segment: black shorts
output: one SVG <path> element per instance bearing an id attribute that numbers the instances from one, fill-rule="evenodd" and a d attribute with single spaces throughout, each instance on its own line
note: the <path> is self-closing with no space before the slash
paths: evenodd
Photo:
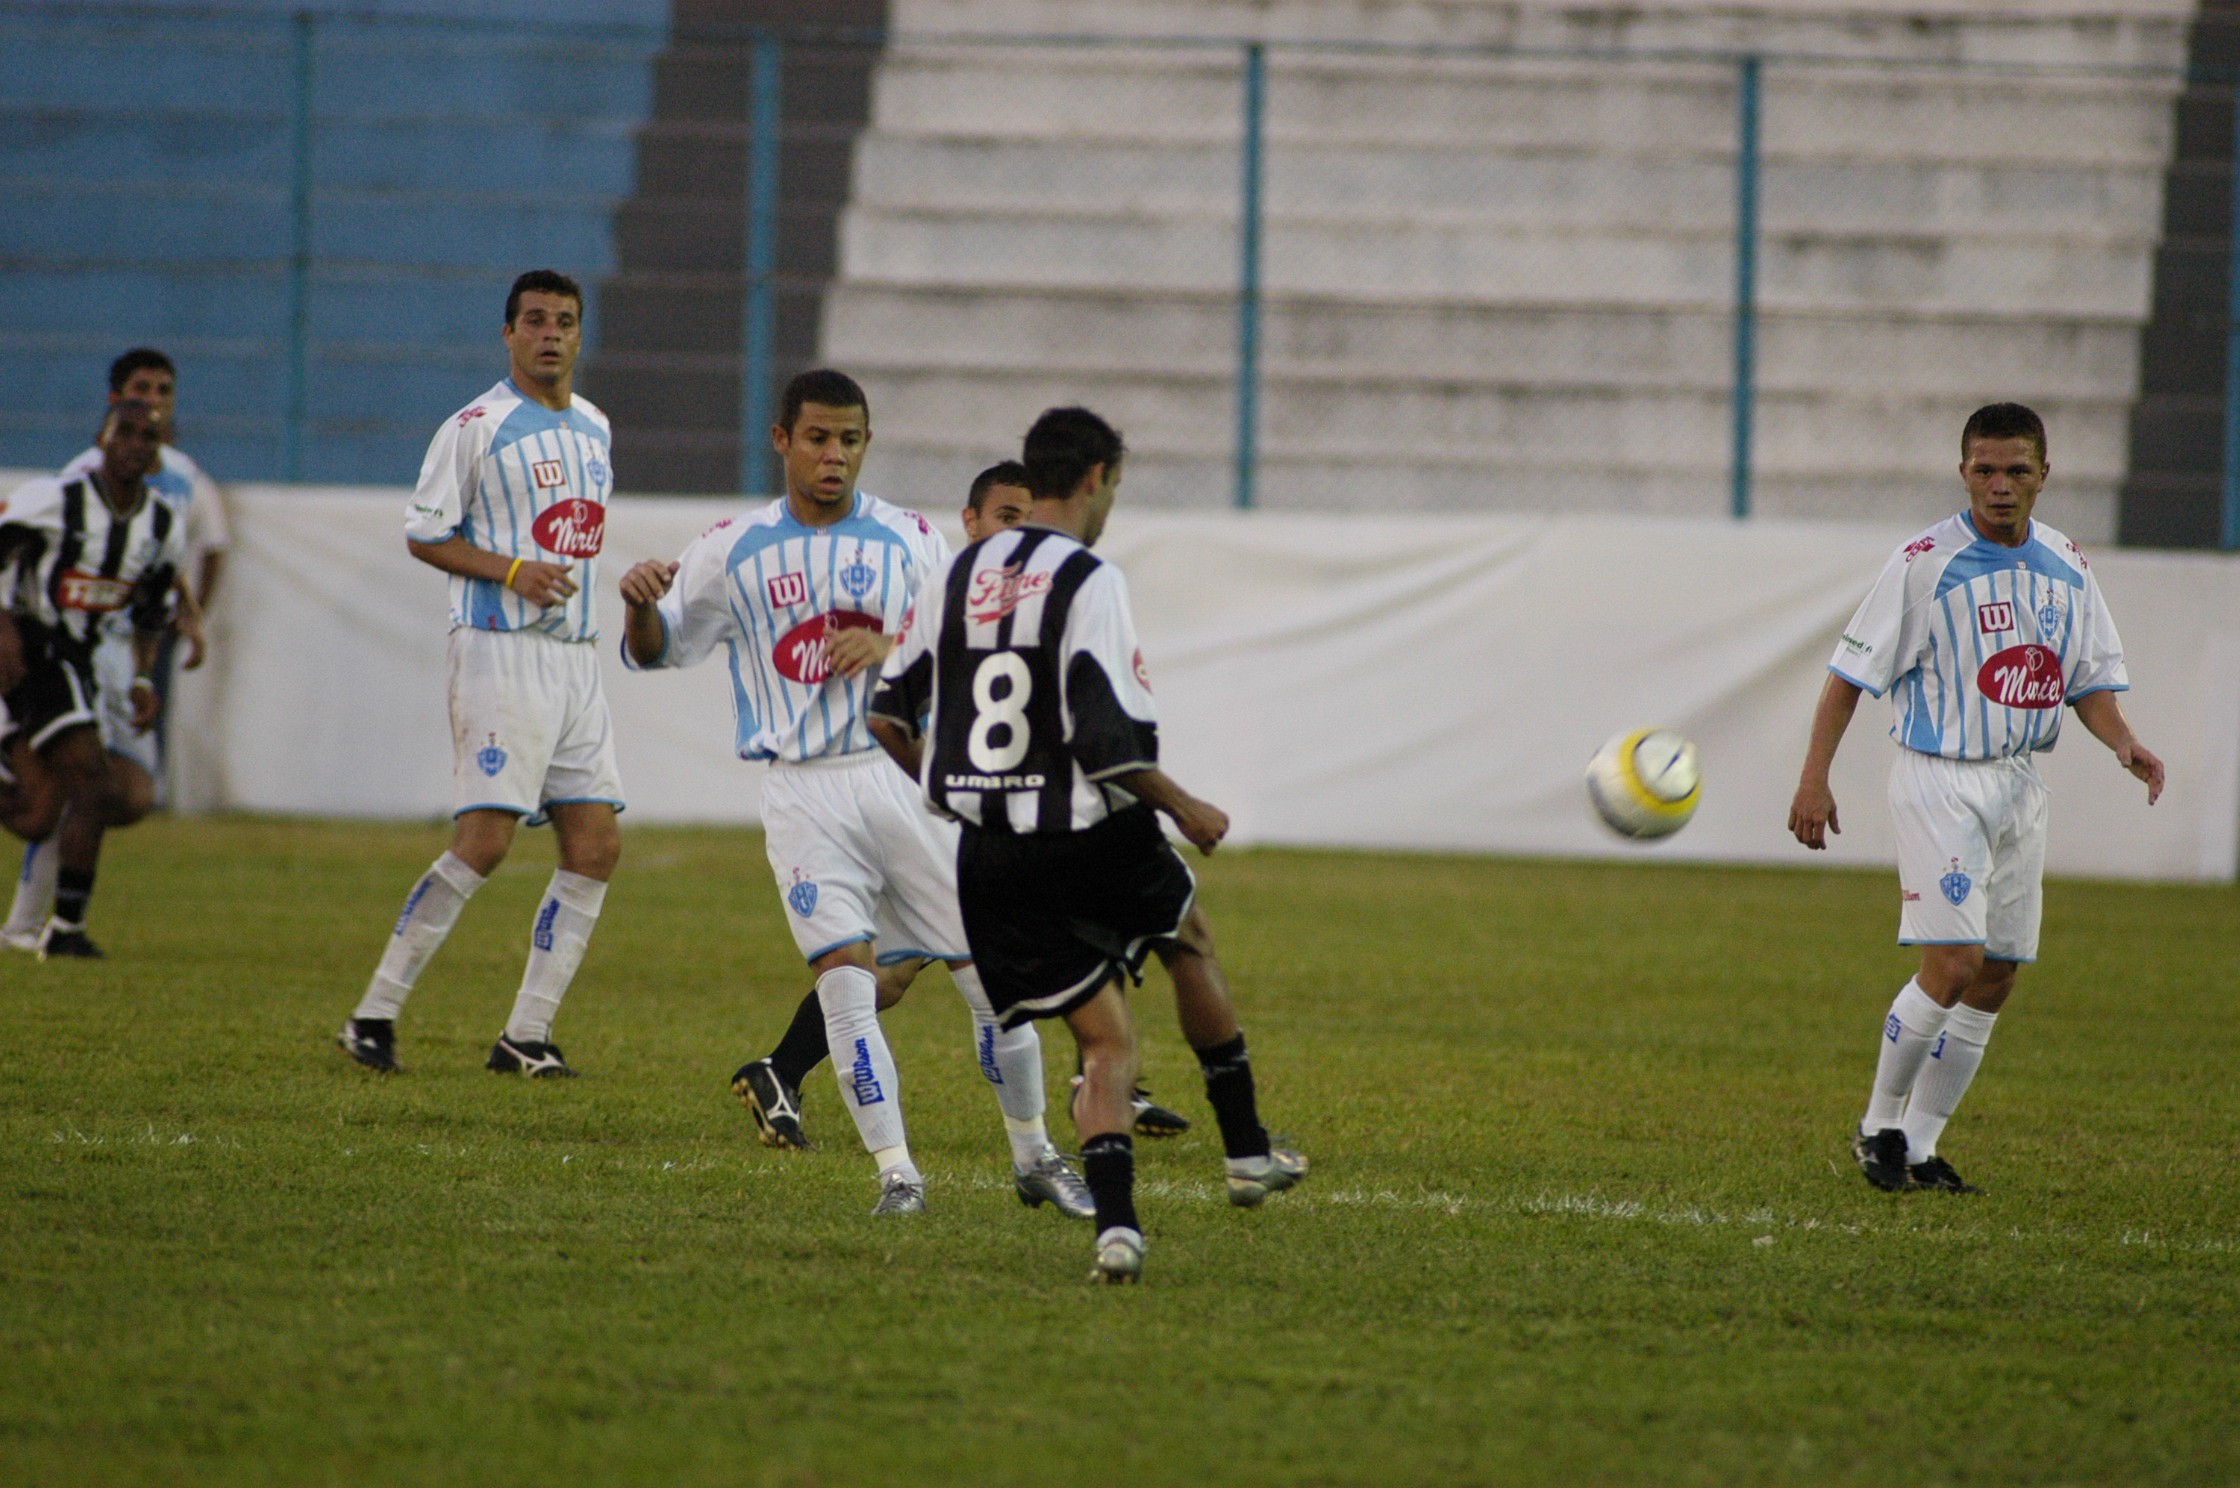
<path id="1" fill-rule="evenodd" d="M 959 901 L 967 940 L 991 1004 L 1007 1029 L 1035 1018 L 1061 1016 L 1095 996 L 1109 981 L 1137 974 L 1154 942 L 1175 938 L 1195 896 L 1195 877 L 1165 837 L 1152 810 L 1138 805 L 1083 831 L 1020 834 L 963 827 L 958 860 Z"/>
<path id="2" fill-rule="evenodd" d="M 94 676 L 91 649 L 72 642 L 66 634 L 18 618 L 17 623 L 26 669 L 25 678 L 5 697 L 11 735 L 19 734 L 35 749 L 42 749 L 73 726 L 99 724 L 98 692 Z"/>

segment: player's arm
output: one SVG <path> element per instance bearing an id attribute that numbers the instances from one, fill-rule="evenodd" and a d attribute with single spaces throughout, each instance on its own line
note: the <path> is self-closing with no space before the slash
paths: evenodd
<path id="1" fill-rule="evenodd" d="M 202 607 L 182 575 L 175 582 L 176 609 L 174 627 L 187 648 L 187 655 L 180 664 L 183 670 L 196 670 L 203 664 L 206 654 L 207 640 Z"/>
<path id="2" fill-rule="evenodd" d="M 630 660 L 640 667 L 658 667 L 668 647 L 669 630 L 658 605 L 669 592 L 681 567 L 679 563 L 648 559 L 632 566 L 621 578 L 619 589 L 626 606 L 624 642 Z"/>
<path id="3" fill-rule="evenodd" d="M 1185 838 L 1206 855 L 1211 855 L 1230 830 L 1230 819 L 1226 813 L 1209 802 L 1191 795 L 1156 766 L 1105 777 L 1102 783 L 1117 786 L 1172 820 Z"/>
<path id="4" fill-rule="evenodd" d="M 1806 757 L 1788 817 L 1788 828 L 1800 843 L 1813 850 L 1825 849 L 1827 833 L 1840 834 L 1836 805 L 1830 785 L 1830 774 L 1837 749 L 1854 715 L 1863 689 L 1843 676 L 1830 671 L 1815 710 Z"/>
<path id="5" fill-rule="evenodd" d="M 0 693 L 12 692 L 22 681 L 27 672 L 20 634 L 12 614 L 0 609 Z"/>
<path id="6" fill-rule="evenodd" d="M 2165 763 L 2138 740 L 2121 708 L 2114 689 L 2102 689 L 2087 693 L 2075 700 L 2073 706 L 2079 719 L 2091 733 L 2114 752 L 2119 764 L 2147 785 L 2150 807 L 2159 798 L 2166 780 Z"/>
<path id="7" fill-rule="evenodd" d="M 826 638 L 826 655 L 831 671 L 842 678 L 853 678 L 861 673 L 881 667 L 894 649 L 894 638 L 880 631 L 859 628 L 841 631 Z"/>
<path id="8" fill-rule="evenodd" d="M 455 533 L 439 542 L 426 542 L 407 536 L 407 547 L 414 557 L 448 574 L 498 583 L 539 607 L 562 604 L 579 592 L 569 564 L 512 558 L 474 546 Z"/>
<path id="9" fill-rule="evenodd" d="M 923 745 L 922 737 L 899 720 L 872 714 L 865 721 L 873 737 L 893 761 L 913 780 L 921 777 Z"/>

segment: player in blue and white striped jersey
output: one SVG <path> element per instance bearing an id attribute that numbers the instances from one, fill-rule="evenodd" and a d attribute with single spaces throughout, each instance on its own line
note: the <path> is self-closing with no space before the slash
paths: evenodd
<path id="1" fill-rule="evenodd" d="M 909 1154 L 894 1063 L 876 1016 L 881 1002 L 899 996 L 907 981 L 878 970 L 944 960 L 973 1013 L 980 1066 L 1002 1105 L 1020 1198 L 1084 1219 L 1093 1212 L 1084 1186 L 1047 1138 L 1040 1037 L 999 1027 L 971 961 L 956 901 L 956 829 L 926 814 L 911 783 L 890 766 L 864 722 L 883 661 L 926 575 L 948 558 L 947 544 L 920 515 L 858 491 L 857 477 L 871 435 L 867 399 L 851 377 L 817 369 L 790 382 L 771 438 L 785 465 L 787 493 L 760 510 L 715 524 L 673 563 L 639 563 L 621 581 L 628 612 L 623 658 L 633 668 L 690 666 L 723 649 L 737 718 L 733 748 L 742 758 L 771 762 L 762 800 L 767 851 L 798 947 L 816 978 L 815 997 L 843 1098 L 881 1177 L 876 1215 L 923 1209 L 923 1177 Z M 796 1090 L 763 1058 L 737 1070 L 733 1084 L 769 1146 L 805 1146 Z"/>
<path id="2" fill-rule="evenodd" d="M 595 652 L 594 575 L 613 483 L 608 420 L 573 390 L 572 374 L 581 346 L 582 293 L 574 281 L 549 269 L 518 277 L 505 304 L 509 376 L 442 424 L 430 446 L 406 519 L 407 546 L 416 558 L 450 575 L 449 689 L 455 784 L 453 844 L 409 894 L 379 967 L 337 1042 L 361 1064 L 394 1071 L 394 1018 L 468 899 L 506 856 L 519 823 L 551 821 L 560 861 L 533 923 L 531 951 L 512 1013 L 486 1064 L 492 1071 L 548 1077 L 574 1074 L 551 1037 L 551 1023 L 581 961 L 621 849 L 616 817 L 623 804 L 605 695 Z"/>
<path id="3" fill-rule="evenodd" d="M 1893 697 L 1898 754 L 1889 784 L 1901 888 L 1900 942 L 1921 947 L 1920 967 L 1885 1016 L 1875 1086 L 1851 1147 L 1864 1175 L 1879 1188 L 1973 1191 L 1936 1151 L 1938 1140 L 1972 1079 L 2022 963 L 2035 959 L 2041 916 L 2048 794 L 2030 759 L 2056 743 L 2064 704 L 2158 799 L 2165 767 L 2135 736 L 2116 699 L 2128 686 L 2122 646 L 2088 563 L 2074 543 L 2031 517 L 2049 468 L 2044 424 L 2032 410 L 2010 402 L 1980 408 L 1963 428 L 1961 473 L 1970 506 L 1898 548 L 1839 640 L 1819 704 L 1788 827 L 1803 845 L 1819 850 L 1839 827 L 1828 771 L 1862 692 Z"/>

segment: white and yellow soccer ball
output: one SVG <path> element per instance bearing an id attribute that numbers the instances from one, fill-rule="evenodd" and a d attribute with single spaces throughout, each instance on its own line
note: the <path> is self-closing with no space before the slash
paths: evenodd
<path id="1" fill-rule="evenodd" d="M 1660 838 L 1676 832 L 1692 818 L 1700 798 L 1700 763 L 1696 745 L 1678 733 L 1666 728 L 1644 728 L 1613 736 L 1594 757 L 1587 768 L 1586 781 L 1590 801 L 1601 820 L 1619 835 L 1636 840 Z"/>

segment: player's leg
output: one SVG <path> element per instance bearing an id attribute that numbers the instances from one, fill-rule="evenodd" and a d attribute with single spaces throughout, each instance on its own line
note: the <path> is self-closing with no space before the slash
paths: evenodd
<path id="1" fill-rule="evenodd" d="M 1008 1029 L 993 1008 L 975 964 L 967 961 L 946 963 L 971 1014 L 976 1063 L 996 1097 L 1003 1119 L 1014 1177 L 1014 1190 L 1029 1208 L 1048 1203 L 1067 1218 L 1093 1219 L 1095 1205 L 1083 1179 L 1051 1140 L 1046 1125 L 1046 1094 L 1042 1043 L 1031 1020 Z"/>
<path id="2" fill-rule="evenodd" d="M 52 909 L 59 857 L 55 838 L 65 806 L 57 783 L 20 729 L 7 737 L 5 766 L 0 773 L 8 777 L 5 789 L 0 791 L 0 825 L 26 842 L 9 916 L 0 929 L 0 944 L 34 952 Z"/>
<path id="3" fill-rule="evenodd" d="M 504 1031 L 494 1046 L 486 1067 L 498 1072 L 549 1078 L 575 1074 L 552 1038 L 553 1022 L 584 957 L 622 848 L 615 807 L 607 801 L 554 802 L 547 809 L 556 836 L 559 861 L 532 921 L 531 942 L 522 981 Z"/>
<path id="4" fill-rule="evenodd" d="M 799 1002 L 784 1034 L 770 1053 L 738 1067 L 731 1078 L 731 1089 L 755 1120 L 763 1144 L 779 1149 L 814 1150 L 801 1115 L 801 1088 L 812 1071 L 829 1057 L 829 1042 L 821 1003 L 814 984 Z M 906 958 L 876 968 L 878 983 L 877 1009 L 882 1013 L 899 1002 L 926 962 L 921 958 Z"/>
<path id="5" fill-rule="evenodd" d="M 878 1215 L 920 1212 L 924 1207 L 923 1177 L 910 1155 L 901 1108 L 899 1074 L 877 1017 L 877 977 L 868 939 L 833 949 L 812 961 L 841 1097 L 880 1176 L 881 1196 L 872 1213 Z"/>
<path id="6" fill-rule="evenodd" d="M 141 819 L 152 806 L 152 784 L 145 771 L 103 749 L 96 727 L 72 727 L 41 750 L 42 758 L 58 780 L 69 807 L 56 834 L 57 869 L 54 907 L 38 943 L 40 958 L 100 956 L 85 930 L 104 835 L 109 826 L 128 826 Z"/>
<path id="7" fill-rule="evenodd" d="M 1077 1109 L 1082 1126 L 1083 1168 L 1094 1206 L 1096 1267 L 1092 1278 L 1117 1283 L 1140 1278 L 1144 1244 L 1133 1196 L 1132 1097 L 1137 1069 L 1137 1046 L 1125 996 L 1116 975 L 1093 997 L 1064 1014 L 1081 1053 L 1084 1083 Z"/>
<path id="8" fill-rule="evenodd" d="M 1175 937 L 1155 947 L 1173 982 L 1181 1030 L 1199 1061 L 1207 1095 L 1223 1137 L 1228 1194 L 1239 1207 L 1256 1207 L 1269 1194 L 1294 1186 L 1309 1168 L 1302 1153 L 1274 1146 L 1258 1114 L 1255 1083 L 1244 1033 L 1236 1017 L 1206 915 L 1193 898 Z"/>
<path id="9" fill-rule="evenodd" d="M 94 648 L 93 663 L 98 733 L 117 770 L 117 783 L 124 798 L 120 818 L 108 825 L 128 825 L 144 817 L 154 806 L 160 761 L 155 734 L 134 728 L 133 687 L 136 672 L 130 637 L 105 634 Z M 36 948 L 54 908 L 63 857 L 62 830 L 59 819 L 53 832 L 28 841 L 8 918 L 0 928 L 0 939 L 27 948 Z M 74 858 L 98 862 L 99 831 L 82 824 L 72 830 Z M 84 940 L 80 954 L 93 950 L 90 940 Z"/>

